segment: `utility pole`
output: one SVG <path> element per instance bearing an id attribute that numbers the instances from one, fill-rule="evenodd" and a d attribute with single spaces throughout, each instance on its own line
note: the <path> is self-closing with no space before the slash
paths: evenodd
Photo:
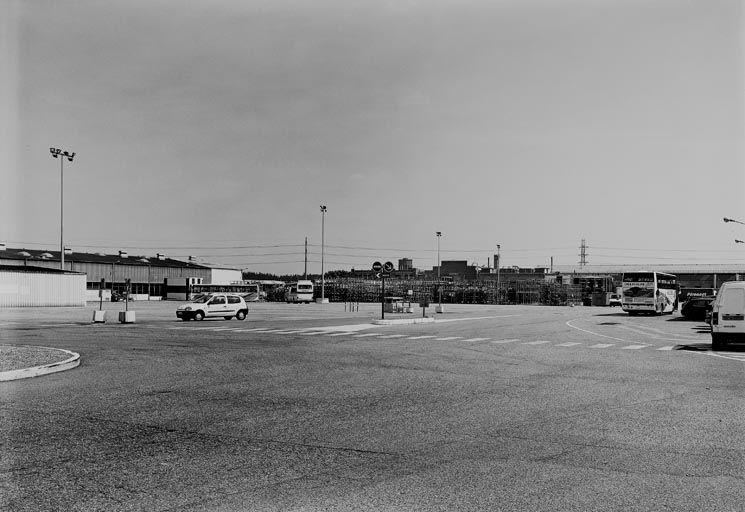
<path id="1" fill-rule="evenodd" d="M 305 240 L 305 250 L 304 269 L 304 279 L 308 280 L 307 279 L 307 268 L 308 250 L 307 246 L 308 240 L 306 235 Z"/>

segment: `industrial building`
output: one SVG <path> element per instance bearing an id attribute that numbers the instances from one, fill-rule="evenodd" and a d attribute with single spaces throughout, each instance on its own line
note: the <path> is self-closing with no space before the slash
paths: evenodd
<path id="1" fill-rule="evenodd" d="M 98 300 L 103 279 L 103 299 L 110 300 L 112 292 L 123 293 L 126 288 L 126 281 L 130 281 L 130 297 L 135 300 L 158 300 L 167 296 L 167 285 L 183 285 L 186 281 L 204 284 L 230 284 L 242 281 L 242 271 L 238 269 L 222 268 L 168 258 L 161 253 L 153 257 L 129 255 L 126 251 L 119 251 L 116 255 L 97 253 L 73 252 L 66 249 L 64 257 L 64 270 L 85 275 L 86 300 Z M 60 270 L 60 251 L 8 248 L 0 243 L 0 266 L 20 266 Z"/>

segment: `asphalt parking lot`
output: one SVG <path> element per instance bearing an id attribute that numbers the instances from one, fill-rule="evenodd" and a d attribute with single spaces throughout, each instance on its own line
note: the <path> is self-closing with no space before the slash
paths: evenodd
<path id="1" fill-rule="evenodd" d="M 2 510 L 739 510 L 745 501 L 742 480 L 745 458 L 743 379 L 745 375 L 745 350 L 740 346 L 712 353 L 707 325 L 673 316 L 631 318 L 615 308 L 447 305 L 445 313 L 429 324 L 377 326 L 381 306 L 361 303 L 359 311 L 345 312 L 343 304 L 314 305 L 252 304 L 248 320 L 176 321 L 176 303 L 132 303 L 138 322 L 128 326 L 112 321 L 122 304 L 105 304 L 110 314 L 107 324 L 90 324 L 93 309 L 0 310 L 0 345 L 58 347 L 80 353 L 80 365 L 73 370 L 0 384 Z"/>

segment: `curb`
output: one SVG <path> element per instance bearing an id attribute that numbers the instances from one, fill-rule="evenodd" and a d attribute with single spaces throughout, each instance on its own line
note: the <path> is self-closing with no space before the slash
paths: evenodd
<path id="1" fill-rule="evenodd" d="M 423 318 L 385 320 L 381 319 L 371 321 L 375 325 L 397 325 L 410 324 L 427 323 L 431 323 L 436 320 L 432 317 L 427 317 Z"/>
<path id="2" fill-rule="evenodd" d="M 0 372 L 0 381 L 9 381 L 34 377 L 68 370 L 77 367 L 80 363 L 80 355 L 74 352 L 62 349 L 55 349 L 70 355 L 70 357 L 60 362 L 54 363 L 23 369 Z"/>

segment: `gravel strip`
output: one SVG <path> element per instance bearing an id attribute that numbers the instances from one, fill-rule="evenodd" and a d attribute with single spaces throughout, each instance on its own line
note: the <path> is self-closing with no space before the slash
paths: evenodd
<path id="1" fill-rule="evenodd" d="M 17 370 L 60 362 L 68 359 L 70 355 L 58 349 L 43 347 L 25 346 L 0 345 L 0 372 Z"/>

